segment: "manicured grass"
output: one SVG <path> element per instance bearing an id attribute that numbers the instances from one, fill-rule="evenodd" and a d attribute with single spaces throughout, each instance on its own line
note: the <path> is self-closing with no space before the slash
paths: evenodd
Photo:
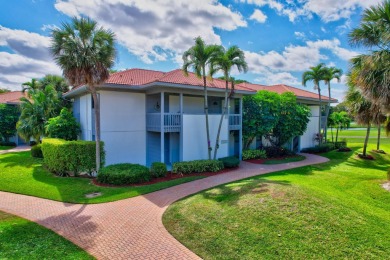
<path id="1" fill-rule="evenodd" d="M 297 155 L 296 156 L 283 158 L 284 159 L 278 159 L 272 160 L 272 159 L 264 161 L 263 165 L 264 164 L 269 164 L 267 165 L 275 164 L 279 164 L 293 162 L 301 161 L 305 159 L 306 158 L 305 156 Z"/>
<path id="2" fill-rule="evenodd" d="M 30 221 L 0 211 L 0 259 L 94 259 L 93 257 L 69 241 L 50 230 Z"/>
<path id="3" fill-rule="evenodd" d="M 14 146 L 1 146 L 0 144 L 0 150 L 8 150 L 14 148 Z"/>
<path id="4" fill-rule="evenodd" d="M 0 155 L 0 190 L 5 191 L 29 195 L 60 201 L 75 203 L 99 203 L 113 201 L 137 196 L 143 194 L 152 192 L 204 177 L 201 176 L 193 176 L 145 186 L 113 188 L 107 187 L 98 187 L 92 184 L 89 179 L 81 178 L 75 178 L 57 177 L 50 173 L 42 167 L 42 159 L 32 158 L 30 152 L 19 152 L 17 153 L 11 153 Z M 94 192 L 99 192 L 103 194 L 98 197 L 87 199 L 85 195 Z"/>
<path id="5" fill-rule="evenodd" d="M 390 155 L 372 154 L 377 160 L 373 161 L 365 161 L 358 159 L 354 152 L 361 150 L 361 145 L 351 144 L 353 152 L 342 153 L 334 151 L 322 155 L 332 160 L 326 163 L 259 176 L 217 187 L 189 197 L 171 205 L 163 217 L 164 226 L 181 242 L 201 257 L 205 259 L 343 259 L 387 259 L 390 254 L 390 193 L 379 186 L 386 180 L 386 172 L 390 165 Z M 384 150 L 390 150 L 390 145 L 383 145 Z M 375 146 L 369 146 L 370 151 Z"/>
<path id="6" fill-rule="evenodd" d="M 339 139 L 345 137 L 365 137 L 366 133 L 366 130 L 343 130 L 339 132 Z M 370 133 L 370 137 L 376 139 L 377 137 L 377 128 L 371 128 Z M 381 138 L 387 138 L 385 130 L 382 127 L 381 132 Z M 328 138 L 331 138 L 331 135 L 329 130 L 328 133 Z M 334 139 L 336 134 L 334 130 Z"/>

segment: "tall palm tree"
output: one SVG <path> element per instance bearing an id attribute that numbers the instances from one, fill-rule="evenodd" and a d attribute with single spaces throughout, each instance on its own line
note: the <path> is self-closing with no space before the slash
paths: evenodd
<path id="1" fill-rule="evenodd" d="M 360 72 L 356 69 L 353 69 L 350 74 L 348 78 L 348 88 L 345 99 L 350 112 L 354 117 L 356 121 L 360 124 L 367 126 L 366 136 L 365 138 L 363 150 L 363 156 L 367 156 L 366 155 L 367 146 L 370 133 L 371 124 L 373 120 L 373 113 L 372 104 L 369 100 L 365 98 L 360 89 L 357 85 L 357 76 Z"/>
<path id="2" fill-rule="evenodd" d="M 212 58 L 217 55 L 221 52 L 221 46 L 215 45 L 207 45 L 200 36 L 195 39 L 195 45 L 191 47 L 186 51 L 184 53 L 182 58 L 184 62 L 182 68 L 185 75 L 188 76 L 188 69 L 192 68 L 196 76 L 203 79 L 204 93 L 204 107 L 206 126 L 207 141 L 208 153 L 208 159 L 211 159 L 211 152 L 212 150 L 210 138 L 209 124 L 208 115 L 208 106 L 207 83 L 207 79 L 206 67 L 210 65 Z"/>
<path id="3" fill-rule="evenodd" d="M 325 67 L 325 71 L 323 79 L 327 85 L 328 87 L 328 93 L 329 101 L 326 108 L 325 123 L 325 134 L 324 132 L 325 139 L 325 143 L 327 139 L 327 126 L 330 108 L 331 98 L 331 87 L 330 83 L 333 79 L 337 79 L 337 80 L 339 83 L 343 72 L 342 71 L 341 69 L 333 67 Z"/>
<path id="4" fill-rule="evenodd" d="M 218 53 L 218 55 L 213 57 L 211 64 L 210 73 L 211 78 L 215 72 L 221 71 L 223 72 L 225 81 L 225 97 L 224 108 L 222 112 L 220 120 L 216 139 L 213 159 L 215 160 L 217 156 L 217 152 L 219 147 L 219 140 L 221 128 L 224 116 L 227 113 L 228 105 L 229 86 L 230 72 L 233 67 L 237 68 L 239 72 L 247 72 L 248 66 L 245 60 L 245 56 L 243 51 L 236 46 L 232 46 L 226 50 L 225 48 L 221 48 L 221 52 Z"/>
<path id="5" fill-rule="evenodd" d="M 319 103 L 319 117 L 318 126 L 319 140 L 319 144 L 323 143 L 322 142 L 321 133 L 321 109 L 322 103 L 321 94 L 320 81 L 324 80 L 325 70 L 325 66 L 322 62 L 320 64 L 314 67 L 310 67 L 310 70 L 303 73 L 302 78 L 302 85 L 306 87 L 306 85 L 308 81 L 312 81 L 314 84 L 314 89 L 318 91 Z"/>
<path id="6" fill-rule="evenodd" d="M 95 124 L 96 158 L 96 171 L 98 173 L 101 165 L 100 144 L 100 103 L 98 97 L 96 88 L 107 80 L 109 76 L 109 70 L 114 64 L 116 55 L 115 44 L 115 38 L 114 33 L 101 27 L 98 27 L 97 23 L 89 18 L 78 18 L 74 17 L 71 23 L 63 23 L 61 28 L 52 30 L 52 43 L 51 50 L 57 64 L 62 68 L 64 76 L 72 86 L 82 85 L 86 85 L 92 96 L 94 102 Z"/>
<path id="7" fill-rule="evenodd" d="M 377 102 L 381 104 L 383 111 L 388 112 L 390 111 L 390 83 L 387 76 L 390 72 L 390 0 L 386 0 L 381 3 L 364 10 L 360 25 L 349 34 L 349 40 L 352 45 L 367 47 L 370 51 L 368 54 L 359 56 L 352 60 L 352 66 L 357 66 L 360 68 L 358 77 L 359 82 L 359 86 L 362 90 L 363 95 L 375 102 Z"/>

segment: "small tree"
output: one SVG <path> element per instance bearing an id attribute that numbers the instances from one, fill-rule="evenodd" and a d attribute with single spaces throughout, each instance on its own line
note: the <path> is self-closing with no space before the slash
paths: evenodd
<path id="1" fill-rule="evenodd" d="M 14 136 L 16 132 L 16 124 L 18 120 L 20 112 L 17 106 L 5 104 L 0 104 L 0 139 L 4 139 L 4 141 L 8 142 L 10 137 Z"/>
<path id="2" fill-rule="evenodd" d="M 329 125 L 331 126 L 332 136 L 332 143 L 333 141 L 333 133 L 332 128 L 335 127 L 336 129 L 336 136 L 335 141 L 338 142 L 338 135 L 340 130 L 343 129 L 348 128 L 350 124 L 351 120 L 347 112 L 343 111 L 339 112 L 334 112 L 330 115 L 329 120 Z"/>
<path id="3" fill-rule="evenodd" d="M 258 136 L 263 136 L 271 132 L 277 123 L 279 118 L 280 100 L 280 96 L 276 93 L 263 90 L 264 91 L 259 91 L 256 95 L 252 96 L 245 96 L 243 99 L 243 130 L 244 148 L 248 149 L 253 140 Z"/>
<path id="4" fill-rule="evenodd" d="M 291 92 L 287 92 L 280 95 L 280 107 L 278 121 L 270 133 L 265 135 L 265 136 L 273 146 L 281 147 L 293 138 L 293 137 L 301 135 L 306 131 L 308 122 L 310 121 L 310 109 L 305 105 L 298 104 L 296 100 L 296 96 Z"/>
<path id="5" fill-rule="evenodd" d="M 64 108 L 61 111 L 59 116 L 55 117 L 49 119 L 45 127 L 47 137 L 56 138 L 60 138 L 66 140 L 77 140 L 77 137 L 81 130 L 80 125 L 73 116 L 71 112 L 68 109 Z"/>

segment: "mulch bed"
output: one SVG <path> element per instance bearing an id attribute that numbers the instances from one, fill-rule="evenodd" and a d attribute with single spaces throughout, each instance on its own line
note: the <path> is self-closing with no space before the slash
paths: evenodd
<path id="1" fill-rule="evenodd" d="M 245 160 L 243 161 L 251 163 L 256 164 L 264 164 L 264 162 L 272 160 L 282 160 L 293 157 L 298 157 L 295 155 L 291 155 L 293 156 L 287 156 L 277 157 L 269 158 L 261 159 L 263 158 L 257 159 L 253 159 Z"/>
<path id="2" fill-rule="evenodd" d="M 369 155 L 364 156 L 363 154 L 358 154 L 358 158 L 366 160 L 374 160 L 375 158 L 373 156 Z"/>
<path id="3" fill-rule="evenodd" d="M 177 174 L 170 172 L 168 172 L 167 176 L 164 177 L 154 178 L 150 181 L 136 184 L 118 185 L 113 185 L 109 184 L 99 183 L 96 178 L 92 179 L 92 183 L 97 186 L 106 187 L 131 187 L 144 186 L 168 181 L 182 178 L 186 177 L 197 176 L 202 176 L 207 177 L 222 174 L 233 171 L 234 170 L 238 168 L 238 167 L 234 168 L 229 168 L 216 172 L 210 172 L 198 173 L 186 174 L 180 175 L 182 174 Z"/>

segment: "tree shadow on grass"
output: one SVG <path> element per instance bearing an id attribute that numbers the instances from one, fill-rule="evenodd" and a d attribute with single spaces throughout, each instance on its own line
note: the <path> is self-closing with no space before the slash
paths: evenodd
<path id="1" fill-rule="evenodd" d="M 271 186 L 287 186 L 291 185 L 289 181 L 276 181 L 263 179 L 258 177 L 254 178 L 246 179 L 232 183 L 221 185 L 205 191 L 201 193 L 204 199 L 208 200 L 212 200 L 219 203 L 226 203 L 229 205 L 236 205 L 242 197 L 248 194 L 259 193 L 269 193 Z"/>

